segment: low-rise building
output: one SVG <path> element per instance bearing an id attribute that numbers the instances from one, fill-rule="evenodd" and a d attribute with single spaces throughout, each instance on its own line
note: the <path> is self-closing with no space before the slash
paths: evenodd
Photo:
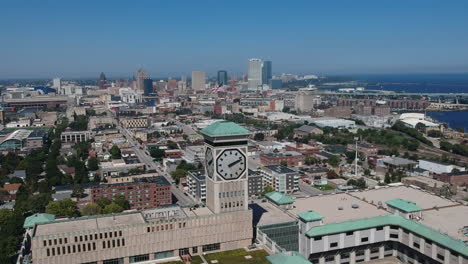
<path id="1" fill-rule="evenodd" d="M 423 160 L 419 160 L 418 163 L 419 168 L 422 169 L 429 171 L 432 173 L 440 174 L 443 173 L 450 173 L 454 171 L 454 169 L 458 170 L 459 171 L 465 171 L 465 168 L 451 164 L 444 164 L 431 161 Z"/>
<path id="2" fill-rule="evenodd" d="M 99 170 L 101 177 L 106 178 L 109 176 L 117 176 L 121 174 L 122 173 L 127 173 L 131 171 L 144 171 L 145 169 L 145 164 L 140 162 L 137 158 L 127 158 L 125 159 L 116 159 L 109 162 L 101 162 L 99 165 Z"/>
<path id="3" fill-rule="evenodd" d="M 456 172 L 440 174 L 436 174 L 435 173 L 434 178 L 440 181 L 445 182 L 451 184 L 455 186 L 468 186 L 468 171 L 459 171 L 461 172 Z"/>
<path id="4" fill-rule="evenodd" d="M 163 177 L 159 176 L 160 177 L 136 178 L 131 182 L 111 184 L 102 184 L 99 186 L 91 189 L 91 201 L 94 202 L 102 198 L 112 199 L 115 195 L 123 195 L 130 204 L 131 209 L 143 210 L 147 209 L 156 208 L 160 206 L 172 204 L 171 184 Z"/>
<path id="5" fill-rule="evenodd" d="M 134 117 L 132 118 L 122 118 L 121 117 L 120 122 L 124 128 L 144 128 L 148 127 L 149 123 L 148 122 L 148 118 L 146 117 Z"/>
<path id="6" fill-rule="evenodd" d="M 264 192 L 263 175 L 258 171 L 254 171 L 249 169 L 248 178 L 248 193 L 249 197 L 259 197 Z"/>
<path id="7" fill-rule="evenodd" d="M 11 202 L 16 200 L 16 194 L 18 191 L 21 185 L 22 184 L 16 183 L 14 184 L 4 184 L 4 186 L 2 187 L 0 187 L 0 191 L 6 192 L 4 194 L 0 193 L 0 201 L 5 202 Z"/>
<path id="8" fill-rule="evenodd" d="M 303 125 L 301 127 L 294 129 L 294 137 L 297 138 L 301 138 L 312 135 L 313 134 L 323 134 L 323 131 L 319 128 L 315 126 Z"/>
<path id="9" fill-rule="evenodd" d="M 274 152 L 266 153 L 261 153 L 260 156 L 260 160 L 263 166 L 264 165 L 279 165 L 282 163 L 286 163 L 288 167 L 294 167 L 301 166 L 303 165 L 305 160 L 305 156 L 299 152 L 293 151 L 278 152 L 272 151 Z"/>
<path id="10" fill-rule="evenodd" d="M 185 153 L 183 157 L 188 163 L 191 163 L 196 164 L 205 160 L 205 147 L 202 145 L 196 145 L 194 146 L 187 146 L 185 150 Z"/>
<path id="11" fill-rule="evenodd" d="M 285 150 L 288 151 L 293 151 L 298 152 L 304 155 L 313 155 L 320 152 L 320 148 L 312 146 L 308 144 L 298 143 L 292 143 L 294 144 L 289 144 L 285 146 Z"/>
<path id="12" fill-rule="evenodd" d="M 75 143 L 88 141 L 89 139 L 93 138 L 94 134 L 90 131 L 76 131 L 66 130 L 68 131 L 63 131 L 61 134 L 61 141 L 62 143 L 73 142 Z"/>
<path id="13" fill-rule="evenodd" d="M 358 152 L 363 153 L 365 158 L 372 156 L 374 156 L 378 154 L 378 149 L 374 145 L 367 143 L 358 143 L 356 149 L 356 144 L 348 144 L 347 147 L 347 151 L 355 152 L 357 148 L 357 150 Z"/>

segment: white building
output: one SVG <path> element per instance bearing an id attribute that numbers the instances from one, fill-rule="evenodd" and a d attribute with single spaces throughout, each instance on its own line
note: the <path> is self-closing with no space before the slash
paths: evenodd
<path id="1" fill-rule="evenodd" d="M 317 126 L 321 128 L 326 127 L 330 127 L 337 128 L 341 129 L 342 128 L 350 129 L 355 127 L 355 121 L 342 119 L 323 119 L 319 120 L 315 120 L 313 123 Z"/>
<path id="2" fill-rule="evenodd" d="M 256 91 L 259 89 L 263 90 L 262 81 L 262 61 L 259 59 L 249 59 L 248 72 L 248 90 Z"/>
<path id="3" fill-rule="evenodd" d="M 142 95 L 137 93 L 136 91 L 130 88 L 122 88 L 119 90 L 119 94 L 121 98 L 122 102 L 129 104 L 134 104 L 138 103 L 142 101 Z"/>
<path id="4" fill-rule="evenodd" d="M 60 90 L 61 86 L 61 78 L 54 78 L 53 81 L 53 88 L 57 89 L 57 91 Z"/>
<path id="5" fill-rule="evenodd" d="M 206 88 L 206 79 L 205 72 L 199 71 L 193 71 L 192 74 L 192 89 L 196 91 L 204 91 Z"/>
<path id="6" fill-rule="evenodd" d="M 454 169 L 458 169 L 460 171 L 465 171 L 465 168 L 450 164 L 443 164 L 425 160 L 419 160 L 419 168 L 422 169 L 438 174 L 445 173 L 451 173 Z"/>

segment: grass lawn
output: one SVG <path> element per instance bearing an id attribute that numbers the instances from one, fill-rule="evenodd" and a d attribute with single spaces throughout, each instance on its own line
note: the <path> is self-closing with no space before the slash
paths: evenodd
<path id="1" fill-rule="evenodd" d="M 203 262 L 203 261 L 200 256 L 193 256 L 192 259 L 192 264 L 202 264 Z"/>
<path id="2" fill-rule="evenodd" d="M 204 258 L 210 263 L 211 260 L 218 260 L 218 264 L 270 264 L 265 257 L 269 254 L 263 250 L 247 251 L 244 249 L 238 249 L 234 250 L 207 254 Z M 246 254 L 253 257 L 250 259 L 245 259 Z"/>
<path id="3" fill-rule="evenodd" d="M 325 191 L 333 190 L 336 189 L 332 186 L 328 185 L 318 185 L 314 186 L 314 187 L 320 190 Z"/>

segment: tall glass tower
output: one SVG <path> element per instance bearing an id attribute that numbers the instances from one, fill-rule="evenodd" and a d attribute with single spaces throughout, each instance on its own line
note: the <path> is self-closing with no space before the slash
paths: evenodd
<path id="1" fill-rule="evenodd" d="M 227 71 L 223 70 L 221 70 L 217 72 L 217 79 L 218 85 L 227 85 L 228 83 L 228 78 Z"/>
<path id="2" fill-rule="evenodd" d="M 272 62 L 270 61 L 265 61 L 263 62 L 262 71 L 262 84 L 269 84 L 269 82 L 272 78 Z"/>

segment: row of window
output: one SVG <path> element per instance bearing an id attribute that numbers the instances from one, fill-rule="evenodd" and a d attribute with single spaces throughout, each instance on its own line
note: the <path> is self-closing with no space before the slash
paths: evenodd
<path id="1" fill-rule="evenodd" d="M 89 251 L 96 250 L 96 244 L 97 243 L 93 242 L 92 243 L 72 245 L 65 246 L 59 247 L 47 248 L 46 250 L 46 254 L 48 257 L 51 256 L 62 255 L 67 254 L 84 252 Z"/>
<path id="2" fill-rule="evenodd" d="M 239 201 L 235 202 L 231 202 L 221 203 L 221 208 L 229 208 L 242 207 L 243 205 L 243 201 Z"/>
<path id="3" fill-rule="evenodd" d="M 125 240 L 123 237 L 122 239 L 110 240 L 106 241 L 102 241 L 102 245 L 103 249 L 109 248 L 113 248 L 123 246 L 125 246 Z"/>
<path id="4" fill-rule="evenodd" d="M 244 190 L 240 191 L 236 191 L 226 192 L 220 192 L 219 194 L 219 198 L 224 198 L 235 197 L 239 197 L 244 196 Z"/>

